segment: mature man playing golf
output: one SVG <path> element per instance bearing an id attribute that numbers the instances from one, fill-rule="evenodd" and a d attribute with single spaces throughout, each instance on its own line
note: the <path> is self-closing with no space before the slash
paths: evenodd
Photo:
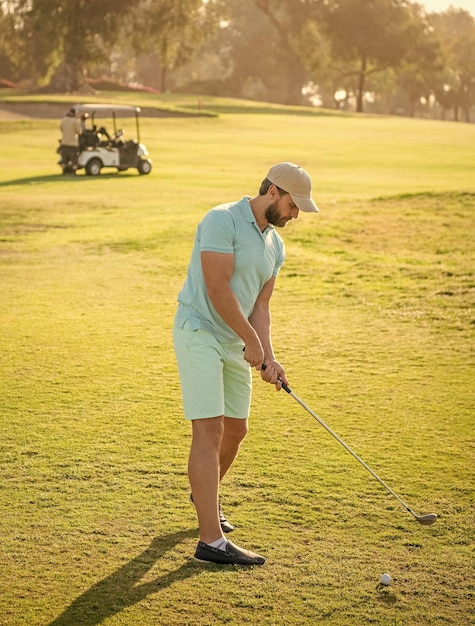
<path id="1" fill-rule="evenodd" d="M 191 495 L 198 517 L 200 538 L 195 554 L 196 561 L 226 564 L 261 565 L 266 558 L 229 542 L 223 533 L 231 532 L 234 528 L 225 517 L 219 502 L 219 484 L 236 457 L 240 444 L 247 433 L 252 381 L 250 366 L 260 370 L 262 380 L 281 389 L 281 380 L 287 383 L 284 369 L 275 358 L 271 338 L 271 318 L 269 304 L 277 275 L 285 259 L 284 242 L 274 227 L 284 227 L 289 220 L 298 218 L 299 211 L 319 212 L 311 196 L 311 181 L 304 169 L 292 163 L 284 162 L 273 166 L 262 183 L 257 196 L 252 198 L 246 196 L 239 201 L 218 206 L 207 213 L 198 226 L 186 280 L 178 298 L 179 303 L 174 325 L 174 342 L 181 384 L 185 418 L 192 422 L 192 441 L 188 466 Z"/>

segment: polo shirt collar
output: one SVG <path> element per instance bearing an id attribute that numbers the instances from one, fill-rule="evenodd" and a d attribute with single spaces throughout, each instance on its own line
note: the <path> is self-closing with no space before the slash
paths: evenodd
<path id="1" fill-rule="evenodd" d="M 240 202 L 240 209 L 244 220 L 248 222 L 253 223 L 258 230 L 263 234 L 269 230 L 273 230 L 275 226 L 268 224 L 264 231 L 261 231 L 258 225 L 250 204 L 251 196 L 244 196 Z"/>

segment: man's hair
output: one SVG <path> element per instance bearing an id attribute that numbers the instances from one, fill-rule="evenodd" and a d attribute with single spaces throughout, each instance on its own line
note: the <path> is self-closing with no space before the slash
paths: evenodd
<path id="1" fill-rule="evenodd" d="M 262 182 L 259 191 L 259 195 L 265 195 L 269 189 L 272 184 L 274 184 L 269 179 L 265 178 Z M 276 187 L 280 196 L 283 196 L 289 193 L 277 186 Z"/>

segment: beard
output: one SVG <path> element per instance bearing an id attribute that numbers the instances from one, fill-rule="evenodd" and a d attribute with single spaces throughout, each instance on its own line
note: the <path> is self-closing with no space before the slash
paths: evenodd
<path id="1" fill-rule="evenodd" d="M 279 202 L 278 200 L 274 202 L 266 209 L 265 216 L 268 223 L 278 227 L 282 227 L 286 225 L 287 221 L 290 221 L 286 218 L 282 217 L 279 207 Z"/>

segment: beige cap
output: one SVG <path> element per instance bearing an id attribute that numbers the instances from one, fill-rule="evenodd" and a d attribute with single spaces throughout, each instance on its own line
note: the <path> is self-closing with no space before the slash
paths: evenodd
<path id="1" fill-rule="evenodd" d="M 290 162 L 283 162 L 275 165 L 270 169 L 266 178 L 278 187 L 288 193 L 299 210 L 306 212 L 319 212 L 318 208 L 311 197 L 312 185 L 310 177 L 303 168 Z"/>

